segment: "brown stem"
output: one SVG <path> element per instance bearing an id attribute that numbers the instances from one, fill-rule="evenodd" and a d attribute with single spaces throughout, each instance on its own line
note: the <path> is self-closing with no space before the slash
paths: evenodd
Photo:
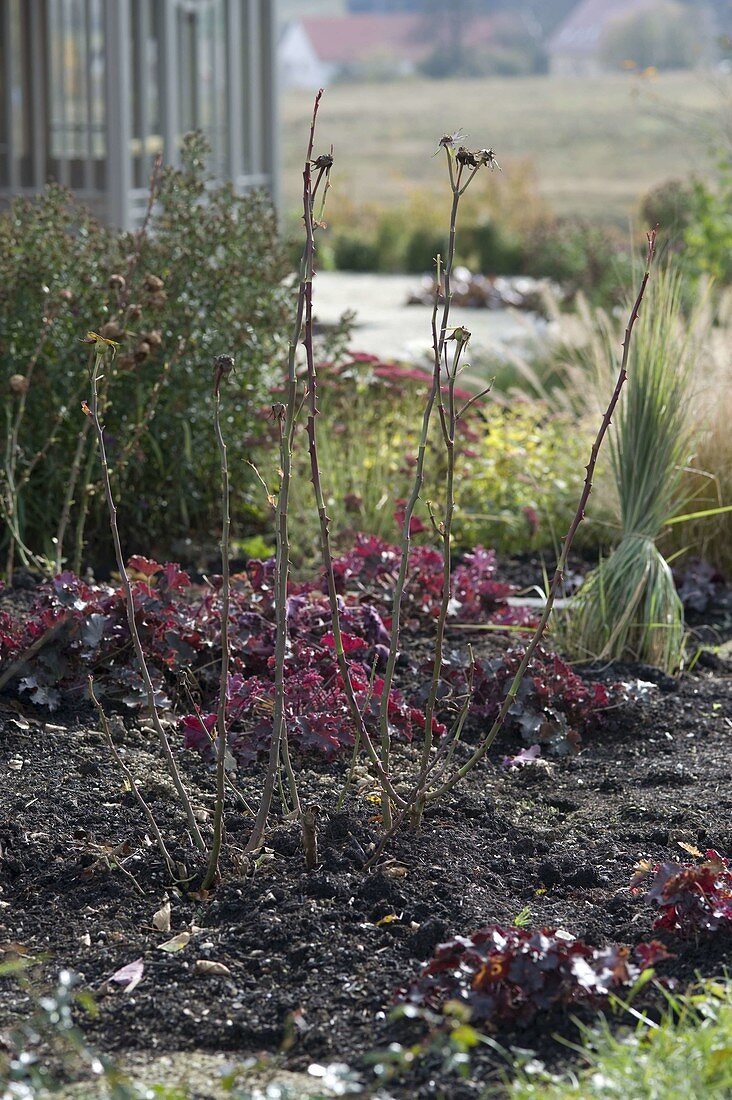
<path id="1" fill-rule="evenodd" d="M 233 369 L 233 359 L 228 356 L 220 356 L 215 360 L 214 406 L 214 424 L 216 440 L 220 456 L 221 476 L 222 521 L 221 552 L 222 576 L 220 624 L 221 644 L 221 658 L 217 720 L 217 783 L 212 842 L 207 870 L 202 885 L 203 890 L 209 890 L 218 876 L 218 867 L 223 838 L 226 789 L 226 765 L 227 743 L 226 707 L 228 692 L 228 676 L 230 656 L 229 633 L 230 589 L 230 489 L 227 450 L 221 426 L 221 381 Z"/>
<path id="2" fill-rule="evenodd" d="M 287 368 L 287 383 L 283 414 L 279 417 L 280 437 L 281 481 L 276 507 L 275 628 L 275 691 L 272 739 L 262 792 L 253 828 L 245 850 L 249 852 L 260 847 L 264 836 L 279 768 L 281 744 L 285 729 L 285 664 L 288 637 L 287 616 L 287 592 L 289 572 L 289 541 L 288 518 L 289 496 L 292 472 L 292 446 L 297 400 L 296 354 L 302 328 L 308 280 L 311 276 L 308 266 L 307 246 L 301 261 L 299 286 L 295 320 L 289 348 Z M 315 99 L 303 174 L 303 206 L 306 216 L 311 209 L 311 166 L 318 110 L 323 93 L 320 88 Z"/>
<path id="3" fill-rule="evenodd" d="M 168 771 L 185 812 L 193 839 L 200 851 L 205 853 L 206 849 L 188 794 L 184 787 L 166 734 L 161 722 L 155 698 L 155 692 L 140 638 L 135 616 L 133 591 L 123 556 L 117 520 L 117 510 L 112 492 L 103 426 L 100 420 L 98 390 L 99 374 L 104 363 L 105 353 L 97 348 L 91 379 L 91 407 L 88 413 L 92 418 L 98 442 L 103 482 L 117 564 L 124 590 L 128 624 L 140 671 L 146 690 L 147 702 L 152 722 L 163 752 Z"/>
<path id="4" fill-rule="evenodd" d="M 86 417 L 77 437 L 77 444 L 69 475 L 69 479 L 56 535 L 56 549 L 55 570 L 58 574 L 62 568 L 64 539 L 70 516 L 71 508 L 74 502 L 74 496 L 91 426 L 91 419 Z"/>
<path id="5" fill-rule="evenodd" d="M 451 539 L 455 502 L 454 495 L 455 441 L 457 418 L 455 403 L 455 388 L 461 356 L 470 334 L 463 330 L 456 330 L 456 344 L 452 367 L 448 372 L 447 409 L 444 401 L 442 387 L 438 390 L 439 414 L 446 454 L 445 494 L 444 517 L 441 527 L 443 558 L 443 576 L 441 601 L 436 627 L 431 685 L 425 709 L 425 731 L 418 787 L 421 791 L 428 772 L 432 748 L 434 719 L 441 676 L 446 624 L 451 594 Z M 415 802 L 412 813 L 412 825 L 416 828 L 421 820 L 424 804 L 421 798 Z"/>
<path id="6" fill-rule="evenodd" d="M 639 314 L 648 281 L 655 251 L 656 231 L 652 230 L 648 235 L 647 264 L 636 299 L 631 309 L 622 346 L 623 350 L 621 362 L 614 390 L 592 447 L 580 500 L 566 537 L 549 590 L 544 610 L 535 632 L 530 641 L 498 714 L 487 735 L 464 765 L 438 787 L 423 793 L 427 801 L 432 801 L 447 793 L 484 757 L 500 732 L 528 667 L 542 638 L 552 611 L 556 596 L 562 582 L 568 557 L 575 534 L 584 517 L 591 490 L 599 451 L 610 426 L 626 378 L 632 333 Z"/>
<path id="7" fill-rule="evenodd" d="M 451 278 L 454 261 L 457 220 L 460 199 L 475 173 L 471 175 L 466 184 L 461 188 L 463 165 L 459 163 L 456 171 L 453 166 L 453 154 L 451 149 L 446 149 L 448 169 L 452 194 L 447 258 L 444 267 L 444 300 L 439 330 L 437 323 L 439 304 L 441 262 L 437 257 L 437 280 L 432 318 L 433 350 L 433 372 L 431 385 L 424 408 L 412 489 L 406 504 L 400 545 L 401 555 L 393 601 L 391 635 L 379 715 L 379 725 L 381 736 L 381 763 L 384 770 L 388 771 L 390 751 L 390 737 L 388 715 L 388 700 L 393 682 L 400 643 L 401 610 L 408 567 L 411 541 L 410 530 L 411 520 L 424 483 L 424 470 L 431 418 L 435 402 L 440 392 L 442 361 L 447 333 L 451 301 Z M 385 789 L 382 797 L 385 804 L 388 800 L 388 793 Z M 385 818 L 385 825 L 388 829 L 387 819 L 388 813 Z"/>

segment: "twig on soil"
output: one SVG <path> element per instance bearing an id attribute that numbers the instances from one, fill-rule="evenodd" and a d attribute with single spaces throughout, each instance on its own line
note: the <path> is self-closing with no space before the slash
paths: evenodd
<path id="1" fill-rule="evenodd" d="M 438 787 L 423 793 L 427 801 L 433 801 L 450 791 L 486 754 L 500 732 L 533 656 L 540 643 L 549 620 L 563 577 L 574 536 L 585 515 L 585 509 L 592 489 L 593 477 L 600 449 L 608 430 L 627 376 L 627 368 L 633 330 L 639 314 L 648 281 L 655 252 L 656 231 L 652 230 L 647 236 L 648 244 L 646 267 L 637 296 L 631 310 L 622 346 L 623 350 L 620 366 L 614 390 L 592 447 L 580 500 L 564 541 L 563 546 L 547 596 L 541 619 L 531 639 L 497 716 L 488 733 L 468 760 L 447 780 Z"/>
<path id="2" fill-rule="evenodd" d="M 94 691 L 94 682 L 93 677 L 89 675 L 88 680 L 90 697 L 97 711 L 108 746 L 115 761 L 123 773 L 141 808 L 155 837 L 159 849 L 167 866 L 169 872 L 173 878 L 178 878 L 176 866 L 168 850 L 153 814 L 141 793 L 134 777 L 129 769 L 122 759 L 114 743 L 108 719 Z"/>

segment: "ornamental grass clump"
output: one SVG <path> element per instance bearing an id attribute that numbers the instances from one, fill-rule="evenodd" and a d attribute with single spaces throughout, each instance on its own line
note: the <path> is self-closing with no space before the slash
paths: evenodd
<path id="1" fill-rule="evenodd" d="M 610 442 L 612 472 L 618 497 L 622 536 L 616 548 L 589 576 L 570 606 L 565 637 L 571 652 L 580 659 L 631 660 L 651 664 L 671 673 L 681 665 L 684 641 L 684 613 L 669 566 L 657 544 L 666 527 L 683 508 L 682 476 L 693 451 L 693 427 L 689 413 L 690 392 L 697 356 L 696 327 L 682 316 L 681 277 L 666 269 L 651 286 L 646 308 L 639 318 L 637 336 L 630 359 L 627 388 Z"/>

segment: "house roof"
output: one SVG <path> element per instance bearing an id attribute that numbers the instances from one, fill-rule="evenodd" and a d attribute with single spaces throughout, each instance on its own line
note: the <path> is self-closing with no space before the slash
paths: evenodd
<path id="1" fill-rule="evenodd" d="M 424 18 L 417 14 L 356 14 L 342 17 L 302 18 L 299 22 L 308 37 L 315 52 L 321 61 L 339 64 L 353 63 L 384 52 L 395 54 L 406 60 L 417 62 L 428 56 L 435 48 L 434 37 L 429 34 Z M 468 32 L 472 44 L 484 45 L 489 43 L 493 35 L 493 20 L 485 18 L 471 20 Z"/>
<path id="2" fill-rule="evenodd" d="M 658 5 L 658 0 L 580 0 L 549 40 L 547 47 L 549 54 L 559 53 L 590 54 L 596 52 L 601 37 L 610 22 L 644 11 Z"/>

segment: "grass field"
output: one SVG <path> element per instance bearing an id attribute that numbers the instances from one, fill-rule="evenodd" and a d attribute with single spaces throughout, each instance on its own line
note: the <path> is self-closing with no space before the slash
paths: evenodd
<path id="1" fill-rule="evenodd" d="M 414 185 L 444 188 L 444 165 L 431 156 L 442 133 L 462 127 L 474 147 L 492 146 L 505 167 L 523 159 L 533 163 L 541 195 L 560 213 L 597 216 L 624 224 L 637 210 L 638 197 L 662 180 L 708 174 L 718 153 L 724 112 L 729 123 L 732 100 L 732 77 L 686 72 L 663 74 L 651 79 L 627 74 L 612 74 L 582 79 L 541 77 L 435 82 L 422 79 L 390 83 L 341 84 L 328 88 L 321 107 L 319 147 L 334 142 L 337 162 L 332 181 L 337 190 L 357 203 L 374 201 L 385 206 L 400 202 Z M 298 89 L 282 96 L 282 192 L 286 211 L 297 208 L 302 159 L 313 96 Z"/>

